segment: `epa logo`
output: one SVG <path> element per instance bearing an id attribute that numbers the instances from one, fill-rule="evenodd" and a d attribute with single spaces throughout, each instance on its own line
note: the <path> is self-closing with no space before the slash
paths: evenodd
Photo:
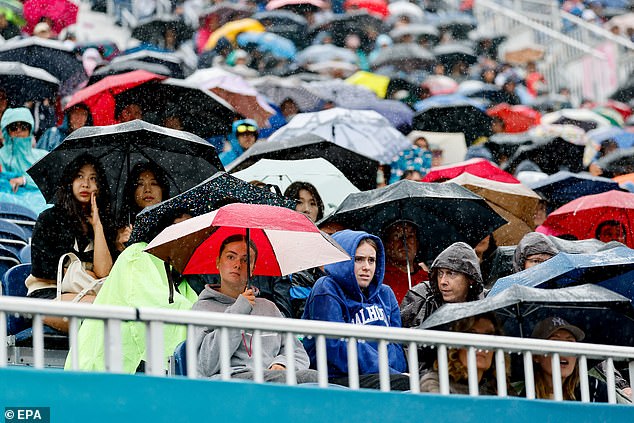
<path id="1" fill-rule="evenodd" d="M 31 422 L 50 423 L 50 407 L 6 407 L 4 413 L 5 419 L 5 423 L 14 422 Z"/>

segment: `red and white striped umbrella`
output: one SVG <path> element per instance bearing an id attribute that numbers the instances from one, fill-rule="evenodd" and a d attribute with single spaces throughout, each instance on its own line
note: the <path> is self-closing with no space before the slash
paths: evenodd
<path id="1" fill-rule="evenodd" d="M 216 262 L 222 241 L 232 235 L 246 235 L 256 246 L 258 252 L 253 274 L 265 276 L 282 276 L 303 270 L 350 259 L 349 255 L 333 240 L 321 232 L 307 216 L 286 208 L 265 205 L 233 203 L 209 213 L 192 218 L 168 227 L 152 240 L 145 250 L 170 264 L 182 274 L 218 274 Z"/>

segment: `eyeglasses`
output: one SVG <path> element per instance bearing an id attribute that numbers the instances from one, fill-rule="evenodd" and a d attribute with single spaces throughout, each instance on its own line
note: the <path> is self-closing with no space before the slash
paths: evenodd
<path id="1" fill-rule="evenodd" d="M 256 127 L 252 125 L 240 125 L 236 128 L 236 132 L 240 134 L 241 133 L 251 132 L 252 133 L 257 133 L 257 127 Z"/>
<path id="2" fill-rule="evenodd" d="M 30 130 L 30 126 L 28 123 L 24 122 L 13 122 L 7 126 L 7 130 L 11 132 L 28 130 L 29 132 Z"/>

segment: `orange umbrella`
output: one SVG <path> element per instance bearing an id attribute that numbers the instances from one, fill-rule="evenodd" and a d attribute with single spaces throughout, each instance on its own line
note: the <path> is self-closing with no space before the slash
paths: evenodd
<path id="1" fill-rule="evenodd" d="M 512 106 L 506 103 L 501 103 L 487 110 L 486 114 L 492 117 L 497 117 L 503 120 L 505 125 L 505 132 L 512 133 L 517 133 L 524 132 L 531 128 L 531 127 L 539 125 L 541 118 L 541 114 L 537 111 L 525 105 L 518 105 Z"/>

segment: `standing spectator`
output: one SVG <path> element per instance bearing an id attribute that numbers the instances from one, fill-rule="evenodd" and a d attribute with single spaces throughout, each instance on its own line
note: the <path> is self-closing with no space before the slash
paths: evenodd
<path id="1" fill-rule="evenodd" d="M 351 260 L 324 266 L 327 275 L 317 281 L 306 304 L 302 319 L 327 321 L 387 327 L 401 327 L 401 320 L 397 301 L 391 289 L 382 283 L 385 264 L 383 245 L 378 237 L 359 231 L 344 230 L 334 234 L 333 239 L 339 243 L 352 258 Z M 379 389 L 380 385 L 378 348 L 376 342 L 366 342 L 357 344 L 358 354 L 359 386 L 363 388 Z M 327 339 L 326 344 L 329 380 L 333 383 L 348 386 L 348 364 L 347 341 L 339 339 Z M 388 344 L 388 359 L 392 390 L 409 390 L 409 377 L 403 373 L 407 369 L 402 346 L 397 344 Z M 311 367 L 316 368 L 316 347 L 314 338 L 304 338 L 304 344 L 311 360 Z"/>

